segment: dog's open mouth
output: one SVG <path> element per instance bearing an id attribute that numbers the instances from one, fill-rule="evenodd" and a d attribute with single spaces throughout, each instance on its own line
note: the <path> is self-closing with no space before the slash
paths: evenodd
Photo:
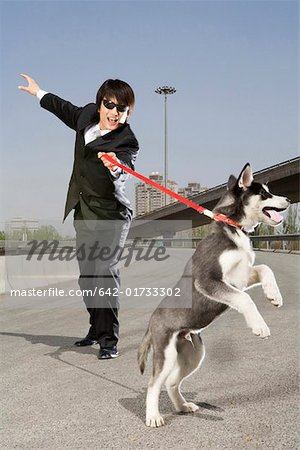
<path id="1" fill-rule="evenodd" d="M 264 208 L 263 209 L 263 213 L 268 217 L 276 223 L 280 223 L 283 219 L 283 217 L 279 212 L 285 211 L 285 208 L 266 207 Z"/>

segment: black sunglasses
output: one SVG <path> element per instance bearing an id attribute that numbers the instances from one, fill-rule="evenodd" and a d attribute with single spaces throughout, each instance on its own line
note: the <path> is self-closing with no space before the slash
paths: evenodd
<path id="1" fill-rule="evenodd" d="M 114 102 L 104 99 L 103 98 L 103 103 L 106 108 L 110 110 L 114 109 L 116 106 L 117 111 L 120 112 L 125 112 L 128 108 L 129 110 L 128 106 L 116 104 Z"/>

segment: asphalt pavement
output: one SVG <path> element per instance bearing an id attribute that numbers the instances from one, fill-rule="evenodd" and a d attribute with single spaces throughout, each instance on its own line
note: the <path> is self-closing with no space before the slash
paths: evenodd
<path id="1" fill-rule="evenodd" d="M 44 299 L 37 304 L 27 297 L 12 298 L 8 293 L 0 297 L 1 310 L 2 414 L 1 449 L 106 449 L 175 449 L 214 449 L 299 449 L 299 387 L 297 375 L 299 371 L 299 255 L 257 252 L 257 263 L 268 263 L 274 271 L 284 298 L 284 306 L 278 310 L 266 301 L 259 286 L 249 291 L 271 331 L 271 337 L 266 340 L 255 337 L 246 326 L 243 317 L 234 311 L 227 312 L 201 334 L 206 348 L 206 357 L 201 368 L 183 383 L 182 390 L 187 399 L 199 404 L 200 410 L 193 414 L 176 414 L 165 391 L 161 394 L 160 407 L 166 426 L 156 429 L 147 428 L 144 424 L 146 387 L 151 373 L 150 360 L 144 375 L 140 375 L 136 360 L 137 349 L 144 333 L 154 304 L 123 303 L 120 313 L 121 333 L 119 346 L 120 358 L 103 362 L 97 359 L 98 346 L 79 348 L 73 346 L 74 340 L 85 335 L 87 328 L 87 316 L 80 298 L 64 298 L 63 304 L 53 298 Z M 168 271 L 167 265 L 159 271 L 167 287 L 176 277 L 174 271 Z M 132 266 L 127 278 L 138 280 L 143 265 L 142 261 Z M 147 286 L 156 286 L 156 276 L 143 274 L 143 284 L 147 278 Z M 61 285 L 65 289 L 78 286 L 72 282 Z"/>

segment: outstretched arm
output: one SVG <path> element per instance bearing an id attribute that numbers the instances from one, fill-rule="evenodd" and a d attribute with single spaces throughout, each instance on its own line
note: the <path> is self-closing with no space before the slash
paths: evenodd
<path id="1" fill-rule="evenodd" d="M 50 93 L 46 93 L 41 99 L 40 104 L 42 107 L 55 115 L 68 126 L 74 130 L 76 130 L 77 122 L 82 109 L 81 107 L 78 107 L 67 101 L 55 95 Z M 28 86 L 19 86 L 19 89 L 28 93 L 36 96 L 41 91 L 40 87 L 36 81 L 28 75 L 24 74 L 20 75 L 28 82 Z"/>

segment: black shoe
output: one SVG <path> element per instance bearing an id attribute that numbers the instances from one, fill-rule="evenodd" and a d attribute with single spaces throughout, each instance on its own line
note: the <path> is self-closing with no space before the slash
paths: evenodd
<path id="1" fill-rule="evenodd" d="M 84 346 L 88 346 L 92 345 L 97 344 L 97 340 L 93 339 L 89 338 L 91 337 L 86 336 L 86 337 L 80 340 L 75 342 L 74 345 L 80 347 Z"/>
<path id="2" fill-rule="evenodd" d="M 119 353 L 116 346 L 115 346 L 111 348 L 101 348 L 98 354 L 98 359 L 108 359 L 117 358 L 119 355 Z"/>

